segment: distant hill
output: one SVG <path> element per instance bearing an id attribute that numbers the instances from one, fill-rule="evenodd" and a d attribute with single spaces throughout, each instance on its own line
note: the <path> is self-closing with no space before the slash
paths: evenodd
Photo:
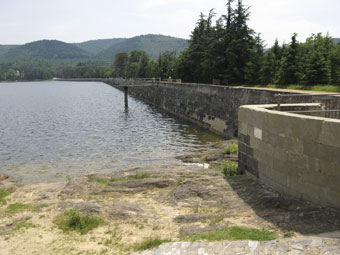
<path id="1" fill-rule="evenodd" d="M 114 59 L 115 55 L 120 52 L 125 52 L 129 53 L 134 50 L 142 50 L 148 53 L 150 58 L 158 58 L 159 54 L 167 51 L 176 51 L 178 55 L 182 50 L 188 46 L 188 41 L 184 39 L 177 38 L 169 36 L 159 35 L 154 35 L 148 34 L 150 35 L 143 35 L 135 37 L 125 40 L 110 47 L 102 51 L 96 55 L 97 58 L 110 59 Z"/>
<path id="2" fill-rule="evenodd" d="M 18 59 L 43 58 L 41 59 L 76 59 L 89 58 L 90 54 L 83 50 L 71 44 L 55 40 L 43 40 L 39 41 L 33 42 L 20 46 L 11 48 L 1 57 L 7 60 Z"/>
<path id="3" fill-rule="evenodd" d="M 333 38 L 334 43 L 337 44 L 340 42 L 340 38 Z"/>
<path id="4" fill-rule="evenodd" d="M 94 59 L 106 61 L 112 61 L 118 52 L 125 52 L 129 53 L 134 50 L 142 50 L 148 53 L 149 57 L 154 59 L 158 57 L 160 53 L 167 51 L 176 51 L 178 55 L 182 50 L 188 46 L 188 40 L 162 35 L 150 35 L 143 35 L 127 39 L 125 38 L 101 39 L 88 41 L 80 43 L 67 43 L 56 40 L 42 40 L 29 43 L 22 45 L 0 45 L 0 60 L 6 60 L 8 61 L 20 59 L 47 59 L 51 60 L 74 59 Z"/>
<path id="5" fill-rule="evenodd" d="M 0 45 L 0 58 L 6 54 L 10 49 L 17 47 L 19 47 L 19 45 Z"/>
<path id="6" fill-rule="evenodd" d="M 116 44 L 124 41 L 128 39 L 125 38 L 115 38 L 111 39 L 106 39 L 92 40 L 84 42 L 78 43 L 72 43 L 72 45 L 76 46 L 82 49 L 87 52 L 95 55 L 104 50 Z"/>

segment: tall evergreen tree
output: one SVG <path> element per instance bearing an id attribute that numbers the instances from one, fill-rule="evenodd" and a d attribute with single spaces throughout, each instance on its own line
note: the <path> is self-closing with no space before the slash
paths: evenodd
<path id="1" fill-rule="evenodd" d="M 259 33 L 255 39 L 255 45 L 251 53 L 251 57 L 249 62 L 246 64 L 245 71 L 245 82 L 248 84 L 260 84 L 261 82 L 260 72 L 263 65 L 264 59 L 264 43 L 262 39 L 261 40 L 260 35 Z"/>
<path id="2" fill-rule="evenodd" d="M 283 55 L 281 62 L 281 65 L 279 73 L 279 84 L 297 84 L 300 82 L 301 78 L 301 74 L 299 65 L 300 65 L 298 57 L 299 57 L 299 44 L 297 40 L 297 35 L 298 34 L 294 33 L 291 39 L 291 43 L 290 44 L 284 52 Z"/>
<path id="3" fill-rule="evenodd" d="M 246 64 L 250 61 L 251 51 L 255 44 L 253 36 L 253 31 L 248 27 L 247 22 L 249 19 L 249 7 L 245 7 L 242 2 L 242 0 L 238 0 L 236 9 L 233 12 L 233 18 L 230 25 L 230 41 L 226 50 L 226 57 L 228 62 L 226 71 L 225 75 L 229 84 L 241 84 L 245 82 L 245 72 Z"/>

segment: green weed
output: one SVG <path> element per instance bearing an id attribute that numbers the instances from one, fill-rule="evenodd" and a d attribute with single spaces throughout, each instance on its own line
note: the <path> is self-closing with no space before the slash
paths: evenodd
<path id="1" fill-rule="evenodd" d="M 236 143 L 230 143 L 232 144 L 228 144 L 225 151 L 226 154 L 237 154 L 238 152 L 238 144 Z"/>
<path id="2" fill-rule="evenodd" d="M 227 177 L 228 177 L 237 175 L 238 163 L 230 160 L 226 160 L 228 161 L 224 161 L 219 169 L 216 169 L 221 172 Z"/>
<path id="3" fill-rule="evenodd" d="M 206 240 L 211 241 L 234 240 L 250 240 L 263 241 L 274 240 L 276 237 L 276 233 L 274 232 L 263 230 L 253 229 L 241 227 L 225 227 L 218 230 L 205 233 L 202 233 L 189 236 L 184 239 L 187 239 L 191 241 Z"/>
<path id="4" fill-rule="evenodd" d="M 89 232 L 91 230 L 99 226 L 103 223 L 103 220 L 99 218 L 90 216 L 91 215 L 84 215 L 80 212 L 76 210 L 70 209 L 68 210 L 67 210 L 62 214 L 58 216 L 57 217 L 54 222 L 58 227 L 60 229 L 64 231 L 64 232 L 77 231 L 81 234 L 85 234 Z"/>

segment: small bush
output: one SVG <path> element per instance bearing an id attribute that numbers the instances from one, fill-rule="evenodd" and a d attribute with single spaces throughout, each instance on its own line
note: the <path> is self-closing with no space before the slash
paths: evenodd
<path id="1" fill-rule="evenodd" d="M 277 237 L 276 236 L 275 232 L 274 232 L 263 230 L 254 229 L 242 227 L 225 227 L 215 231 L 204 233 L 192 235 L 187 238 L 187 239 L 191 241 L 206 240 L 211 241 L 234 240 L 243 240 L 266 241 L 273 240 Z"/>
<path id="2" fill-rule="evenodd" d="M 12 192 L 13 194 L 13 190 L 11 189 L 8 190 L 0 189 L 0 204 L 6 204 L 6 202 L 5 197 L 11 194 Z"/>
<path id="3" fill-rule="evenodd" d="M 228 154 L 237 154 L 238 152 L 238 144 L 236 143 L 232 143 L 227 145 L 225 153 Z"/>
<path id="4" fill-rule="evenodd" d="M 165 239 L 153 238 L 149 238 L 139 243 L 137 243 L 133 245 L 132 246 L 133 249 L 138 251 L 152 249 L 150 248 L 155 248 L 162 244 L 163 243 L 170 242 L 173 240 L 169 239 Z"/>
<path id="5" fill-rule="evenodd" d="M 97 227 L 103 223 L 103 220 L 99 218 L 93 217 L 89 215 L 84 215 L 80 212 L 76 210 L 70 209 L 68 210 L 67 210 L 62 214 L 57 217 L 54 222 L 57 226 L 65 232 L 73 231 L 77 231 L 81 234 L 85 234 L 89 232 L 91 230 Z"/>
<path id="6" fill-rule="evenodd" d="M 223 174 L 227 177 L 233 176 L 237 175 L 238 164 L 237 163 L 233 161 L 228 160 L 223 162 L 221 167 L 220 169 Z"/>

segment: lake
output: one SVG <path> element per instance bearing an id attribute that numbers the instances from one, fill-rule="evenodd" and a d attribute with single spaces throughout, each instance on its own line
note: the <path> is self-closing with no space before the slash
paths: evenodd
<path id="1" fill-rule="evenodd" d="M 14 180 L 25 184 L 64 181 L 69 177 L 95 172 L 106 173 L 114 171 L 155 164 L 160 166 L 175 163 L 180 163 L 175 157 L 186 153 L 190 153 L 205 148 L 213 142 L 221 141 L 220 137 L 179 120 L 153 107 L 133 98 L 129 97 L 129 108 L 124 107 L 124 93 L 103 83 L 97 82 L 49 82 L 34 82 L 0 83 L 0 173 L 6 173 Z"/>

